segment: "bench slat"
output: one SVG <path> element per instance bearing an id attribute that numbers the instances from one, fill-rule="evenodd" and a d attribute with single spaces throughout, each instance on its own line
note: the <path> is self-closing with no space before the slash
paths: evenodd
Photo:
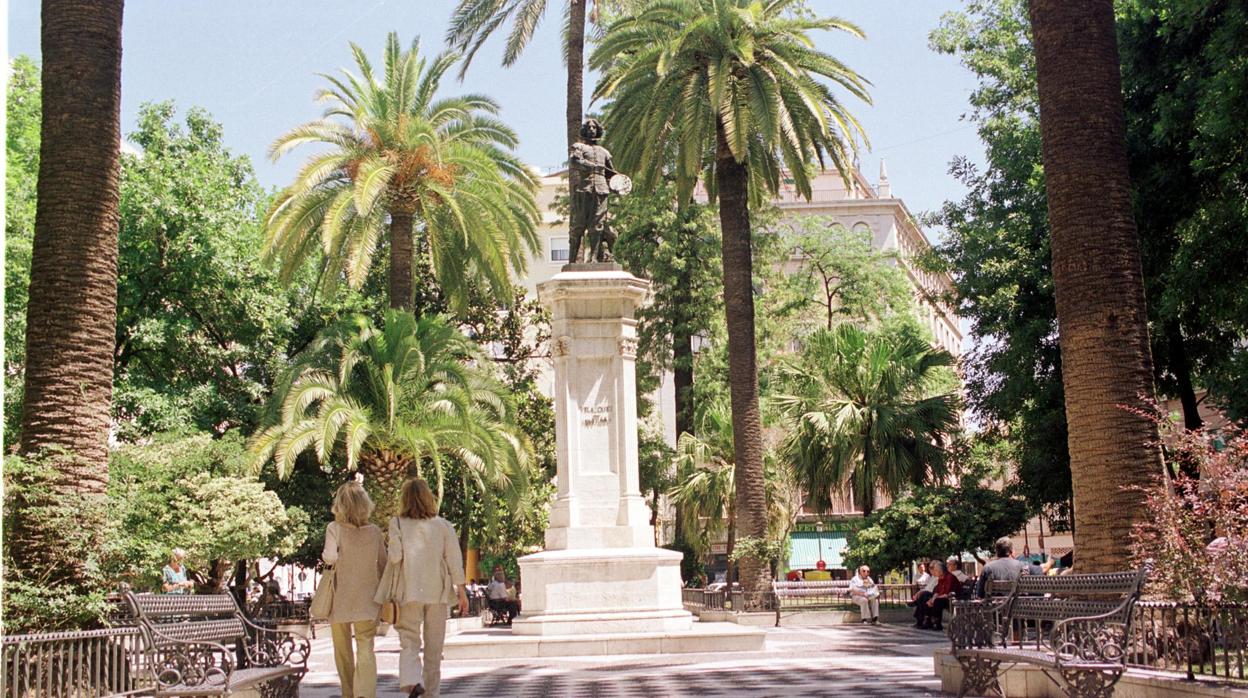
<path id="1" fill-rule="evenodd" d="M 242 622 L 235 618 L 230 619 L 202 620 L 168 623 L 152 623 L 151 626 L 156 632 L 173 640 L 187 642 L 213 642 L 227 645 L 245 636 L 245 630 Z M 158 646 L 175 644 L 171 641 L 158 636 L 153 638 Z"/>

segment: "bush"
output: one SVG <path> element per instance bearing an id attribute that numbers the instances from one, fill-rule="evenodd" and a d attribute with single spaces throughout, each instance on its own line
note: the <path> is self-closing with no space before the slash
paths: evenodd
<path id="1" fill-rule="evenodd" d="M 1186 430 L 1158 413 L 1147 415 L 1158 423 L 1168 462 L 1184 465 L 1175 475 L 1160 478 L 1142 490 L 1151 515 L 1135 527 L 1133 534 L 1133 557 L 1138 565 L 1151 558 L 1156 564 L 1149 581 L 1150 594 L 1171 600 L 1203 603 L 1248 602 L 1248 436 L 1242 427 L 1230 425 L 1219 430 Z M 1186 473 L 1198 473 L 1198 478 Z"/>
<path id="2" fill-rule="evenodd" d="M 33 459 L 10 456 L 4 460 L 3 552 L 3 629 L 5 634 L 65 630 L 100 625 L 105 615 L 104 588 L 98 551 L 90 521 L 103 519 L 103 504 L 84 497 L 67 498 L 57 495 L 55 486 L 60 475 L 57 465 L 66 454 Z"/>

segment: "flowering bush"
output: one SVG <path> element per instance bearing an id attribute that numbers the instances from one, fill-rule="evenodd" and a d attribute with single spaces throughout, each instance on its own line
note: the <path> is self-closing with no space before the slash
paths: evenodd
<path id="1" fill-rule="evenodd" d="M 1248 431 L 1231 424 L 1216 430 L 1185 430 L 1164 417 L 1149 415 L 1158 423 L 1168 462 L 1182 464 L 1173 475 L 1158 478 L 1152 485 L 1142 488 L 1150 516 L 1134 528 L 1133 555 L 1137 563 L 1150 558 L 1155 561 L 1155 570 L 1150 580 L 1150 594 L 1171 600 L 1214 604 L 1222 602 L 1248 601 Z"/>

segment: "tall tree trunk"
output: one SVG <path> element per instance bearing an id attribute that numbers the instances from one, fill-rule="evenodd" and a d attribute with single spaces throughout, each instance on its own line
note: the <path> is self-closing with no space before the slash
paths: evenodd
<path id="1" fill-rule="evenodd" d="M 583 115 L 582 111 L 584 74 L 584 42 L 586 18 L 586 0 L 569 0 L 568 9 L 568 25 L 565 45 L 567 72 L 566 99 L 566 120 L 567 152 L 569 155 L 573 145 L 578 142 Z M 580 178 L 576 169 L 569 166 L 568 171 L 569 193 L 577 190 Z M 575 220 L 577 203 L 576 197 L 569 196 L 571 220 Z M 589 248 L 588 241 L 583 241 L 580 250 Z M 578 263 L 580 259 L 569 259 L 569 263 Z M 593 261 L 591 250 L 588 261 Z"/>
<path id="2" fill-rule="evenodd" d="M 1029 0 L 1036 57 L 1042 143 L 1052 242 L 1053 268 L 1069 438 L 1079 569 L 1085 572 L 1107 571 L 1123 566 L 1122 547 L 1130 537 L 1132 525 L 1146 515 L 1140 493 L 1123 487 L 1144 484 L 1163 471 L 1156 430 L 1152 421 L 1122 409 L 1120 405 L 1140 405 L 1140 395 L 1152 397 L 1154 389 L 1137 231 L 1134 221 L 1125 142 L 1125 130 L 1112 0 Z"/>
<path id="3" fill-rule="evenodd" d="M 414 295 L 414 275 L 413 264 L 414 258 L 413 215 L 408 212 L 397 212 L 391 211 L 390 239 L 391 253 L 388 283 L 389 306 L 395 309 L 412 310 Z"/>
<path id="4" fill-rule="evenodd" d="M 744 164 L 737 162 L 729 150 L 722 124 L 717 124 L 717 148 L 716 176 L 719 189 L 724 295 L 728 341 L 731 406 L 734 438 L 736 534 L 762 540 L 766 534 L 766 507 L 762 449 L 762 434 L 756 359 L 751 237 L 748 197 L 748 173 Z M 761 592 L 768 588 L 769 576 L 766 561 L 744 557 L 738 567 L 742 587 L 745 592 Z"/>
<path id="5" fill-rule="evenodd" d="M 1170 362 L 1170 367 L 1176 378 L 1179 396 L 1182 407 L 1185 429 L 1196 430 L 1203 427 L 1203 421 L 1199 414 L 1199 408 L 1191 376 L 1191 368 L 1187 357 L 1185 343 L 1180 324 L 1176 319 L 1169 319 L 1163 324 Z"/>
<path id="6" fill-rule="evenodd" d="M 682 433 L 694 434 L 693 365 L 692 336 L 678 325 L 673 341 L 673 379 L 675 398 L 675 429 L 678 441 Z M 686 545 L 683 523 L 681 513 L 681 505 L 676 505 L 675 524 L 673 535 L 673 544 L 683 550 Z"/>
<path id="7" fill-rule="evenodd" d="M 38 530 L 38 522 L 30 521 L 30 537 L 20 536 L 13 541 L 15 559 L 33 562 L 55 552 L 79 569 L 64 569 L 70 578 L 85 579 L 83 564 L 98 547 L 98 512 L 87 514 L 101 503 L 108 479 L 108 444 L 116 326 L 120 145 L 120 88 L 123 0 L 44 0 L 42 11 L 42 125 L 36 213 L 27 317 L 26 357 L 20 451 L 28 456 L 49 449 L 63 449 L 54 496 L 82 506 L 85 550 L 64 550 L 56 533 Z"/>

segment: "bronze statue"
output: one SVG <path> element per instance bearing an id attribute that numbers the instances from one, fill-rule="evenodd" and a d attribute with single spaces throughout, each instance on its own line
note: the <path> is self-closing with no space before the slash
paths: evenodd
<path id="1" fill-rule="evenodd" d="M 580 174 L 579 182 L 572 194 L 572 218 L 569 231 L 569 264 L 579 263 L 582 238 L 589 233 L 587 262 L 609 263 L 613 261 L 612 251 L 616 236 L 610 227 L 607 200 L 610 193 L 628 194 L 632 184 L 627 176 L 617 173 L 614 169 L 609 151 L 598 143 L 605 133 L 602 125 L 595 119 L 587 119 L 580 129 L 581 143 L 574 144 L 570 153 L 570 166 Z"/>

